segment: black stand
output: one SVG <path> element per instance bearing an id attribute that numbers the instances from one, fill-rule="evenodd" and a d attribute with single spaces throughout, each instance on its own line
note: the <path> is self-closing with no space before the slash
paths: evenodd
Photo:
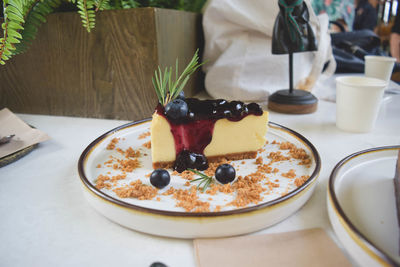
<path id="1" fill-rule="evenodd" d="M 271 95 L 269 98 L 268 108 L 271 110 L 282 113 L 295 114 L 303 114 L 312 113 L 316 111 L 318 101 L 316 97 L 308 91 L 293 89 L 293 53 L 289 53 L 289 89 L 280 90 Z"/>

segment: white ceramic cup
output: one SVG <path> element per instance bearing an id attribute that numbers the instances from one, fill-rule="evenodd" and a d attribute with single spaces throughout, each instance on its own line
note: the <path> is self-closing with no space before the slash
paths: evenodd
<path id="1" fill-rule="evenodd" d="M 384 89 L 387 85 L 387 82 L 383 80 L 374 78 L 358 76 L 345 76 L 336 78 L 336 126 L 340 129 L 352 132 L 368 132 L 372 130 L 374 126 L 378 113 Z"/>
<path id="2" fill-rule="evenodd" d="M 365 76 L 369 77 L 376 78 L 389 82 L 390 80 L 394 65 L 396 59 L 392 57 L 378 56 L 365 56 Z"/>

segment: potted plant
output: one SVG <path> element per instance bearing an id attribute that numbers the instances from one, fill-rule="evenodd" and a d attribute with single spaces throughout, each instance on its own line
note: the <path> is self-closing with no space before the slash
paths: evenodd
<path id="1" fill-rule="evenodd" d="M 67 4 L 76 11 L 70 12 L 58 12 L 63 3 L 59 0 L 24 1 L 20 0 L 4 0 L 4 10 L 3 35 L 0 41 L 0 57 L 3 64 L 8 60 L 6 66 L 0 66 L 0 107 L 6 106 L 17 112 L 93 117 L 127 119 L 134 120 L 150 116 L 157 98 L 152 87 L 151 77 L 158 66 L 164 67 L 173 65 L 178 57 L 182 67 L 189 61 L 196 49 L 202 46 L 201 14 L 187 11 L 199 11 L 206 0 L 190 1 L 186 0 L 72 0 Z M 201 73 L 194 77 L 187 87 L 189 96 L 201 86 Z"/>

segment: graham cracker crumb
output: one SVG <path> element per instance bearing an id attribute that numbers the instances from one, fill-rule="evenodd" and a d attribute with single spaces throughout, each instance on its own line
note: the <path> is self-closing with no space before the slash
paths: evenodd
<path id="1" fill-rule="evenodd" d="M 121 175 L 116 175 L 111 177 L 111 182 L 115 182 L 114 183 L 118 181 L 119 180 L 125 179 L 127 175 L 125 174 L 119 174 Z"/>
<path id="2" fill-rule="evenodd" d="M 267 178 L 266 181 L 265 185 L 267 185 L 269 190 L 271 191 L 275 188 L 277 188 L 281 186 L 277 183 L 275 183 L 269 180 L 271 179 Z"/>
<path id="3" fill-rule="evenodd" d="M 227 184 L 223 185 L 224 184 L 219 184 L 213 183 L 206 191 L 206 193 L 212 195 L 216 195 L 217 192 L 219 192 L 227 194 L 231 194 L 235 191 L 234 190 L 231 184 Z"/>
<path id="4" fill-rule="evenodd" d="M 244 207 L 252 203 L 254 204 L 258 204 L 263 198 L 260 194 L 267 190 L 258 183 L 254 183 L 250 177 L 246 176 L 244 177 L 238 177 L 237 181 L 233 183 L 232 187 L 236 190 L 236 198 L 232 201 L 226 205 L 230 205 L 238 207 Z"/>
<path id="5" fill-rule="evenodd" d="M 135 150 L 131 147 L 129 147 L 124 153 L 125 157 L 128 158 L 137 158 L 141 156 L 141 152 L 139 150 Z"/>
<path id="6" fill-rule="evenodd" d="M 296 146 L 293 145 L 295 144 L 293 144 L 289 142 L 284 142 L 280 143 L 279 147 L 281 148 L 279 149 L 286 150 L 290 149 Z"/>
<path id="7" fill-rule="evenodd" d="M 101 189 L 105 188 L 110 189 L 112 184 L 108 183 L 105 182 L 110 180 L 110 177 L 105 175 L 101 175 L 101 173 L 97 178 L 95 182 L 95 187 L 100 190 Z"/>
<path id="8" fill-rule="evenodd" d="M 173 195 L 175 193 L 176 189 L 175 188 L 171 186 L 168 190 L 161 194 L 164 195 Z"/>
<path id="9" fill-rule="evenodd" d="M 137 180 L 132 182 L 128 185 L 122 187 L 116 188 L 113 190 L 117 195 L 118 197 L 122 198 L 126 198 L 130 197 L 132 198 L 136 198 L 140 200 L 149 200 L 154 198 L 157 194 L 157 189 L 152 186 L 147 185 L 143 184 L 140 180 Z"/>
<path id="10" fill-rule="evenodd" d="M 258 165 L 257 168 L 258 172 L 269 173 L 271 173 L 273 170 L 271 166 L 269 165 L 271 164 L 260 164 L 262 165 Z"/>
<path id="11" fill-rule="evenodd" d="M 258 164 L 263 164 L 263 159 L 260 155 L 256 160 L 255 163 Z"/>
<path id="12" fill-rule="evenodd" d="M 193 186 L 189 189 L 180 189 L 176 190 L 173 194 L 173 198 L 177 200 L 176 208 L 177 207 L 182 207 L 185 211 L 190 212 L 209 212 L 210 210 L 210 203 L 208 202 L 204 202 L 199 200 L 199 198 L 197 194 L 197 190 L 196 186 Z"/>
<path id="13" fill-rule="evenodd" d="M 282 176 L 288 178 L 290 178 L 291 179 L 296 177 L 296 174 L 294 169 L 290 169 L 287 173 L 282 173 Z"/>
<path id="14" fill-rule="evenodd" d="M 270 152 L 268 156 L 267 156 L 270 160 L 271 158 L 271 163 L 281 161 L 289 160 L 290 158 L 283 155 L 281 155 L 283 154 L 279 151 L 275 152 Z"/>
<path id="15" fill-rule="evenodd" d="M 144 133 L 140 135 L 139 135 L 138 139 L 143 139 L 151 135 L 150 131 Z"/>
<path id="16" fill-rule="evenodd" d="M 113 166 L 113 169 L 117 170 L 117 169 L 121 170 L 125 172 L 131 172 L 135 169 L 140 167 L 141 166 L 139 160 L 135 158 L 136 159 L 127 159 L 125 160 L 121 159 L 117 159 L 118 165 L 116 162 Z"/>
<path id="17" fill-rule="evenodd" d="M 113 163 L 113 159 L 111 159 L 105 162 L 104 161 L 104 165 L 110 164 Z"/>
<path id="18" fill-rule="evenodd" d="M 172 172 L 173 175 L 177 175 L 183 178 L 184 179 L 188 180 L 190 181 L 194 179 L 194 175 L 195 175 L 193 172 L 186 170 L 181 173 L 175 172 L 177 171 Z"/>
<path id="19" fill-rule="evenodd" d="M 280 149 L 285 150 L 289 150 L 289 153 L 292 158 L 302 161 L 298 164 L 301 165 L 309 165 L 311 164 L 311 160 L 309 155 L 307 153 L 303 148 L 298 148 L 293 144 L 289 142 L 284 142 L 280 144 Z"/>
<path id="20" fill-rule="evenodd" d="M 115 149 L 116 145 L 119 141 L 119 138 L 113 138 L 107 146 L 106 148 L 107 150 L 111 150 Z"/>
<path id="21" fill-rule="evenodd" d="M 149 142 L 144 143 L 142 146 L 146 148 L 151 149 L 151 141 L 147 141 Z"/>
<path id="22" fill-rule="evenodd" d="M 310 177 L 309 175 L 304 175 L 300 177 L 295 179 L 294 182 L 294 184 L 298 187 L 299 187 L 305 183 Z"/>

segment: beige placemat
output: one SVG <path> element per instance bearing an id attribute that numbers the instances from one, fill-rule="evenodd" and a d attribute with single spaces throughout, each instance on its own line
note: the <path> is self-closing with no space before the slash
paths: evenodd
<path id="1" fill-rule="evenodd" d="M 8 143 L 0 146 L 0 158 L 4 157 L 15 152 L 30 146 L 49 139 L 50 137 L 45 133 L 37 129 L 33 129 L 14 114 L 13 114 L 9 109 L 5 108 L 0 111 L 0 137 L 15 134 L 15 137 Z"/>
<path id="2" fill-rule="evenodd" d="M 251 267 L 264 266 L 309 266 L 339 266 L 343 267 L 352 265 L 337 246 L 322 229 L 316 228 L 312 229 L 291 232 L 272 234 L 252 235 L 228 238 L 212 239 L 198 239 L 194 240 L 194 244 L 196 261 L 198 267 L 222 267 L 227 266 L 232 267 L 253 266 Z"/>

